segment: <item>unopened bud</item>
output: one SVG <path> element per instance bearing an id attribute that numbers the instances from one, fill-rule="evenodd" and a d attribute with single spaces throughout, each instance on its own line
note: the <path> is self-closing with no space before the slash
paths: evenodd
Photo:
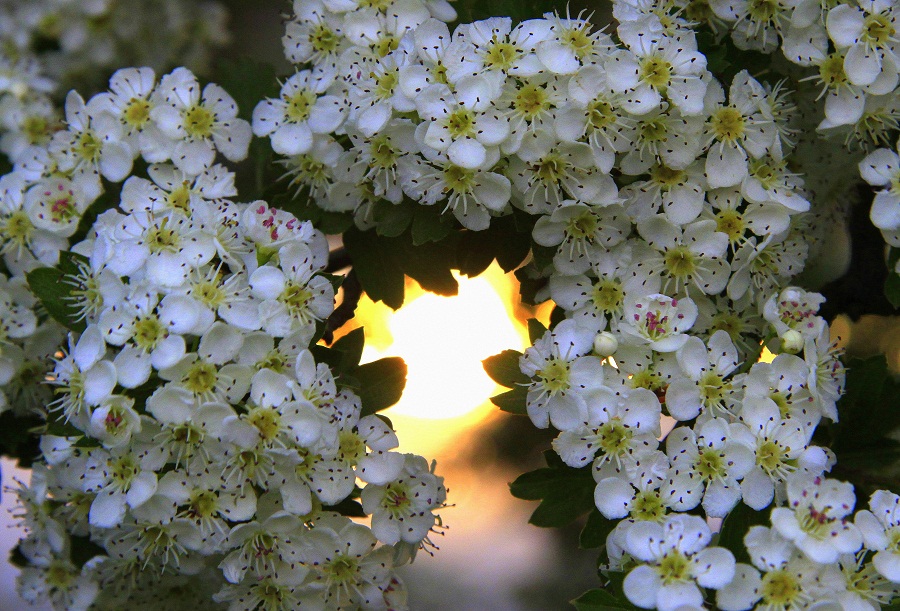
<path id="1" fill-rule="evenodd" d="M 781 336 L 781 348 L 783 352 L 795 354 L 801 351 L 804 346 L 804 340 L 802 335 L 797 330 L 790 329 Z"/>
<path id="2" fill-rule="evenodd" d="M 593 350 L 596 355 L 603 357 L 608 357 L 615 353 L 618 347 L 618 342 L 616 338 L 612 333 L 606 332 L 600 332 L 595 338 L 593 344 Z"/>

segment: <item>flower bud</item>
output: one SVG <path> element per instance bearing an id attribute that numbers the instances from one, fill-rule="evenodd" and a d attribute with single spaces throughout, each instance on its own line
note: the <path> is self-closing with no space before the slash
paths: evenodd
<path id="1" fill-rule="evenodd" d="M 802 335 L 797 331 L 789 328 L 781 337 L 781 346 L 782 352 L 793 354 L 800 352 L 804 346 L 804 340 Z"/>
<path id="2" fill-rule="evenodd" d="M 618 347 L 618 342 L 616 338 L 612 333 L 606 332 L 600 332 L 595 338 L 593 344 L 593 350 L 596 355 L 603 357 L 607 357 L 615 353 Z"/>

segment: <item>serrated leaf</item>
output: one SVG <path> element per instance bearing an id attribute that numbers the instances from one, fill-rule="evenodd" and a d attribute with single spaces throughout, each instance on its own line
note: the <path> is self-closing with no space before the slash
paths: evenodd
<path id="1" fill-rule="evenodd" d="M 68 329 L 77 333 L 83 332 L 86 326 L 83 318 L 79 319 L 79 311 L 70 298 L 74 287 L 66 281 L 66 277 L 78 274 L 78 263 L 88 261 L 83 256 L 65 251 L 60 253 L 60 263 L 55 267 L 48 267 L 38 268 L 26 274 L 26 278 L 30 289 L 39 300 L 51 317 Z"/>
<path id="2" fill-rule="evenodd" d="M 364 327 L 358 327 L 337 340 L 330 348 L 342 354 L 338 366 L 339 371 L 349 371 L 357 366 L 360 361 L 364 347 L 365 339 Z"/>
<path id="3" fill-rule="evenodd" d="M 398 309 L 404 302 L 405 280 L 403 271 L 394 259 L 393 251 L 386 249 L 381 239 L 373 232 L 364 232 L 356 230 L 351 230 L 344 234 L 344 245 L 352 259 L 354 269 L 364 291 L 374 301 L 382 301 L 394 310 Z"/>
<path id="4" fill-rule="evenodd" d="M 619 522 L 618 520 L 611 520 L 604 517 L 595 507 L 589 514 L 586 522 L 579 536 L 579 548 L 586 549 L 598 548 L 605 545 L 607 537 Z"/>
<path id="5" fill-rule="evenodd" d="M 528 333 L 532 344 L 533 344 L 545 334 L 548 329 L 540 321 L 535 318 L 530 318 L 527 322 Z"/>
<path id="6" fill-rule="evenodd" d="M 738 503 L 725 518 L 718 536 L 717 545 L 725 548 L 732 552 L 737 562 L 749 563 L 750 559 L 744 544 L 744 537 L 752 526 L 769 524 L 769 510 L 757 511 L 742 503 Z"/>
<path id="7" fill-rule="evenodd" d="M 510 491 L 515 497 L 527 500 L 541 500 L 528 522 L 541 527 L 560 527 L 565 526 L 594 508 L 594 492 L 595 484 L 590 469 L 576 469 L 563 464 L 555 464 L 550 467 L 536 470 L 522 475 L 510 484 Z"/>
<path id="8" fill-rule="evenodd" d="M 483 367 L 492 380 L 499 384 L 508 388 L 515 388 L 520 385 L 530 383 L 530 379 L 526 375 L 522 373 L 519 367 L 519 361 L 523 354 L 515 350 L 505 350 L 500 353 L 487 358 L 482 361 Z"/>
<path id="9" fill-rule="evenodd" d="M 491 397 L 492 403 L 505 412 L 517 415 L 527 415 L 527 409 L 526 404 L 528 389 L 524 385 Z"/>
<path id="10" fill-rule="evenodd" d="M 411 231 L 412 243 L 417 246 L 430 242 L 437 242 L 447 237 L 453 229 L 452 217 L 448 217 L 441 214 L 441 209 L 437 206 L 417 206 L 414 215 Z"/>
<path id="11" fill-rule="evenodd" d="M 335 505 L 329 506 L 323 506 L 323 511 L 333 511 L 343 516 L 363 518 L 367 516 L 362 506 L 358 501 L 348 498 Z"/>
<path id="12" fill-rule="evenodd" d="M 360 396 L 362 407 L 361 416 L 373 414 L 395 404 L 401 397 L 406 384 L 407 366 L 401 357 L 388 357 L 359 366 L 352 370 L 351 375 L 359 382 L 359 389 L 356 393 Z"/>
<path id="13" fill-rule="evenodd" d="M 409 227 L 413 220 L 417 206 L 411 202 L 404 201 L 396 205 L 386 201 L 381 201 L 376 204 L 373 213 L 377 234 L 386 237 L 397 237 L 403 234 Z"/>
<path id="14" fill-rule="evenodd" d="M 600 589 L 594 589 L 586 592 L 578 598 L 570 601 L 577 611 L 612 611 L 626 609 L 631 610 L 636 608 L 628 602 L 621 600 L 608 591 Z"/>

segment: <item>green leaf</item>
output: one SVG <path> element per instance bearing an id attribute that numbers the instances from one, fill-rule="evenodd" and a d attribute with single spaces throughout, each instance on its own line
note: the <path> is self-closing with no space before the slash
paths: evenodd
<path id="1" fill-rule="evenodd" d="M 417 246 L 430 242 L 437 242 L 442 240 L 448 236 L 453 229 L 452 217 L 446 215 L 442 215 L 439 206 L 420 206 L 416 207 L 411 229 L 412 243 Z"/>
<path id="2" fill-rule="evenodd" d="M 238 116 L 251 122 L 254 109 L 259 102 L 267 97 L 278 98 L 279 89 L 277 75 L 273 65 L 266 63 L 259 62 L 248 56 L 235 59 L 225 59 L 217 64 L 215 74 L 215 82 L 228 91 L 238 105 Z"/>
<path id="3" fill-rule="evenodd" d="M 405 200 L 397 205 L 383 200 L 376 203 L 373 213 L 376 226 L 376 232 L 380 235 L 386 237 L 397 237 L 403 234 L 410 225 L 413 220 L 416 210 L 417 205 L 411 202 Z"/>
<path id="4" fill-rule="evenodd" d="M 13 411 L 9 410 L 0 414 L 0 455 L 17 459 L 21 467 L 30 467 L 31 463 L 41 455 L 39 444 L 40 435 L 32 431 L 37 428 L 43 426 L 44 422 L 39 418 L 33 415 L 23 416 L 16 416 Z"/>
<path id="5" fill-rule="evenodd" d="M 455 3 L 455 7 L 459 15 L 459 23 L 468 23 L 500 15 L 511 17 L 514 23 L 528 19 L 541 17 L 545 13 L 560 10 L 560 3 L 556 0 L 493 0 L 489 2 L 474 0 L 463 0 Z"/>
<path id="6" fill-rule="evenodd" d="M 590 468 L 575 469 L 553 459 L 547 461 L 551 466 L 523 474 L 510 484 L 511 493 L 516 497 L 527 500 L 541 500 L 528 522 L 541 527 L 560 527 L 565 526 L 594 508 L 594 491 L 595 485 Z"/>
<path id="7" fill-rule="evenodd" d="M 364 518 L 368 516 L 363 509 L 362 505 L 358 501 L 347 498 L 336 505 L 328 506 L 323 506 L 323 511 L 332 511 L 338 513 L 343 516 L 352 517 Z"/>
<path id="8" fill-rule="evenodd" d="M 894 437 L 900 426 L 900 381 L 896 380 L 890 372 L 884 354 L 867 359 L 850 359 L 846 361 L 846 392 L 837 404 L 840 420 L 828 427 L 831 448 L 837 456 L 837 464 L 832 472 L 835 477 L 849 481 L 857 488 L 857 497 L 865 497 L 880 488 L 900 492 L 900 483 L 896 476 L 891 476 L 891 467 L 900 461 L 900 443 Z"/>
<path id="9" fill-rule="evenodd" d="M 361 416 L 369 415 L 389 407 L 399 401 L 406 383 L 407 367 L 402 358 L 396 357 L 388 357 L 356 367 L 350 374 L 359 381 L 359 387 L 357 392 L 361 399 L 362 407 Z"/>
<path id="10" fill-rule="evenodd" d="M 453 296 L 458 294 L 458 283 L 452 274 L 451 270 L 455 264 L 455 245 L 452 240 L 452 235 L 438 243 L 427 243 L 417 247 L 410 244 L 401 243 L 402 251 L 399 257 L 404 272 L 419 283 L 423 289 L 445 296 Z"/>
<path id="11" fill-rule="evenodd" d="M 66 281 L 66 276 L 73 276 L 79 273 L 78 263 L 88 261 L 81 255 L 65 251 L 60 253 L 60 263 L 55 267 L 38 268 L 30 272 L 26 276 L 30 289 L 40 301 L 50 316 L 69 330 L 80 333 L 86 328 L 84 319 L 79 319 L 79 309 L 72 303 L 71 296 L 74 286 Z"/>
<path id="12" fill-rule="evenodd" d="M 589 549 L 603 547 L 606 543 L 607 537 L 619 522 L 616 520 L 610 520 L 604 517 L 595 507 L 591 511 L 579 537 L 579 546 L 583 549 Z"/>
<path id="13" fill-rule="evenodd" d="M 515 350 L 505 350 L 499 354 L 487 358 L 482 361 L 483 367 L 486 372 L 496 383 L 509 388 L 515 388 L 522 384 L 530 384 L 530 378 L 521 372 L 519 365 L 519 359 L 523 356 L 522 353 Z"/>
<path id="14" fill-rule="evenodd" d="M 765 525 L 769 523 L 769 510 L 757 511 L 741 502 L 725 517 L 718 538 L 716 545 L 723 547 L 731 551 L 737 562 L 749 563 L 750 559 L 744 544 L 744 537 L 752 526 L 759 525 Z"/>
<path id="15" fill-rule="evenodd" d="M 354 368 L 359 364 L 363 351 L 365 340 L 364 327 L 358 327 L 336 341 L 330 348 L 341 353 L 341 359 L 338 367 L 339 371 L 349 371 Z"/>
<path id="16" fill-rule="evenodd" d="M 372 231 L 364 232 L 353 229 L 344 234 L 344 244 L 353 261 L 353 267 L 363 289 L 373 301 L 382 301 L 396 311 L 402 304 L 404 299 L 405 279 L 402 269 L 395 260 L 393 251 L 385 249 L 381 239 Z"/>
<path id="17" fill-rule="evenodd" d="M 503 411 L 513 414 L 520 415 L 527 415 L 526 399 L 527 399 L 528 388 L 523 386 L 519 386 L 510 390 L 491 397 L 491 402 Z"/>
<path id="18" fill-rule="evenodd" d="M 894 271 L 897 261 L 900 260 L 900 248 L 891 248 L 888 260 L 888 273 L 885 285 L 885 295 L 894 308 L 900 308 L 900 275 Z"/>
<path id="19" fill-rule="evenodd" d="M 519 267 L 529 254 L 531 245 L 531 230 L 520 231 L 513 214 L 503 217 L 491 219 L 491 224 L 485 231 L 460 231 L 456 256 L 458 269 L 466 276 L 475 276 L 481 273 L 496 259 L 501 268 L 506 272 L 510 272 Z"/>
<path id="20" fill-rule="evenodd" d="M 600 589 L 594 589 L 586 592 L 578 598 L 570 601 L 577 611 L 609 611 L 626 609 L 630 610 L 636 608 L 628 602 L 621 600 L 608 591 Z"/>
<path id="21" fill-rule="evenodd" d="M 547 332 L 547 328 L 538 320 L 535 317 L 527 320 L 527 326 L 530 340 L 533 344 Z"/>

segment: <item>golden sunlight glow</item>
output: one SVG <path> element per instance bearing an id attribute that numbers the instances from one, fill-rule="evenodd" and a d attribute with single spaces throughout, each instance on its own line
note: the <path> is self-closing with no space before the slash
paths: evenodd
<path id="1" fill-rule="evenodd" d="M 390 356 L 402 356 L 409 367 L 407 386 L 400 402 L 391 409 L 391 413 L 436 419 L 455 418 L 475 410 L 498 389 L 483 370 L 481 363 L 482 359 L 510 348 L 521 349 L 524 340 L 521 326 L 513 321 L 496 286 L 502 291 L 510 280 L 492 271 L 473 279 L 457 276 L 460 285 L 458 296 L 448 298 L 426 293 L 415 297 L 386 322 L 394 342 L 383 351 L 369 346 L 363 356 L 364 361 Z"/>
<path id="2" fill-rule="evenodd" d="M 507 349 L 523 350 L 530 344 L 522 315 L 517 313 L 513 304 L 518 302 L 518 285 L 495 264 L 475 279 L 454 275 L 459 283 L 459 295 L 452 297 L 443 297 L 423 291 L 414 281 L 407 281 L 405 306 L 395 313 L 383 304 L 371 302 L 365 295 L 360 301 L 355 321 L 365 327 L 366 343 L 362 361 L 368 362 L 388 356 L 401 356 L 408 365 L 407 385 L 401 400 L 383 414 L 390 418 L 400 434 L 402 451 L 417 451 L 418 446 L 433 454 L 435 447 L 459 442 L 459 435 L 499 410 L 489 402 L 489 397 L 505 390 L 491 381 L 481 366 L 481 360 Z"/>

